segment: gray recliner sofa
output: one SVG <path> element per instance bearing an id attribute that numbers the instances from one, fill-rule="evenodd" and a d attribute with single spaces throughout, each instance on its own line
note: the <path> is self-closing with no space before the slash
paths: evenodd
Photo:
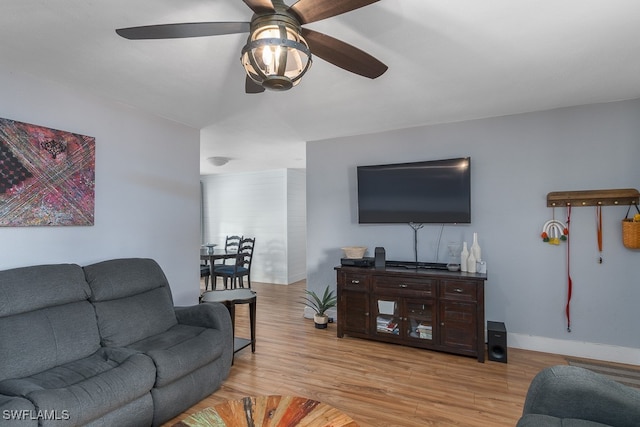
<path id="1" fill-rule="evenodd" d="M 0 361 L 0 424 L 10 426 L 139 426 L 160 425 L 179 414 L 220 387 L 230 370 L 233 348 L 231 322 L 227 309 L 222 304 L 203 304 L 185 308 L 174 307 L 168 282 L 159 265 L 151 259 L 117 259 L 82 267 L 74 264 L 44 265 L 0 271 Z"/>
<path id="2" fill-rule="evenodd" d="M 586 369 L 573 366 L 559 365 L 542 370 L 533 379 L 528 390 L 523 410 L 523 415 L 516 427 L 601 427 L 605 426 L 622 427 L 640 427 L 640 389 L 629 387 Z"/>
<path id="3" fill-rule="evenodd" d="M 204 304 L 183 308 L 174 308 L 168 282 L 162 270 L 155 261 L 148 259 L 117 259 L 94 264 L 84 268 L 87 280 L 91 290 L 90 300 L 94 305 L 103 346 L 120 347 L 146 354 L 156 367 L 153 387 L 151 393 L 153 398 L 154 426 L 164 422 L 206 397 L 218 388 L 229 372 L 233 354 L 232 328 L 228 310 L 220 303 L 211 310 Z"/>

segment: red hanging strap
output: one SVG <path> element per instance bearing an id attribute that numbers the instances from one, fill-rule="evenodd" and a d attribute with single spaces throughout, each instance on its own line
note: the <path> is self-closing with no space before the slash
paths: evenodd
<path id="1" fill-rule="evenodd" d="M 570 242 L 571 240 L 570 233 L 567 233 L 567 289 L 568 294 L 567 295 L 566 311 L 567 323 L 567 332 L 571 332 L 570 309 L 570 303 L 572 295 L 572 281 L 570 273 Z M 566 223 L 567 231 L 569 231 L 570 225 L 571 208 L 570 204 L 567 208 L 567 219 Z"/>
<path id="2" fill-rule="evenodd" d="M 602 214 L 601 205 L 596 205 L 596 221 L 597 237 L 597 241 L 599 253 L 599 259 L 598 261 L 601 265 L 603 261 L 602 254 L 603 249 L 602 236 Z"/>

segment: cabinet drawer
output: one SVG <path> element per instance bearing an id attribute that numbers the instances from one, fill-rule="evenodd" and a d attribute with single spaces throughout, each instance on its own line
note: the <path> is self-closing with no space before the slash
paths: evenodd
<path id="1" fill-rule="evenodd" d="M 467 301 L 476 301 L 477 286 L 474 282 L 454 280 L 442 280 L 440 287 L 440 297 L 454 300 Z"/>
<path id="2" fill-rule="evenodd" d="M 352 273 L 344 273 L 344 279 L 343 288 L 347 290 L 352 290 L 369 291 L 369 275 L 364 274 Z"/>
<path id="3" fill-rule="evenodd" d="M 435 287 L 436 280 L 428 279 L 405 278 L 380 276 L 378 277 L 374 277 L 373 281 L 374 291 L 376 292 L 387 293 L 392 292 L 396 293 L 400 292 L 401 295 L 423 297 L 428 297 L 433 295 L 433 290 Z"/>

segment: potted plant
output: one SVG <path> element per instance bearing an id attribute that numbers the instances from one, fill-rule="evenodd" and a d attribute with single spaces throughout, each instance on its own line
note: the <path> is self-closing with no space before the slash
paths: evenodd
<path id="1" fill-rule="evenodd" d="M 321 298 L 313 291 L 305 290 L 306 296 L 303 297 L 304 301 L 302 303 L 312 308 L 315 312 L 314 317 L 315 327 L 319 329 L 327 328 L 328 318 L 326 311 L 331 308 L 335 307 L 337 303 L 337 298 L 332 291 L 329 290 L 329 286 L 327 286 L 324 291 Z"/>

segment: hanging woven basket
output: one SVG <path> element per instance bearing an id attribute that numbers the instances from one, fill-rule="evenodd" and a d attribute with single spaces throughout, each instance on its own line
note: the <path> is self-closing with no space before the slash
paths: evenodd
<path id="1" fill-rule="evenodd" d="M 630 205 L 626 215 L 622 222 L 622 232 L 623 244 L 626 248 L 631 249 L 640 249 L 640 221 L 634 220 L 634 218 L 629 218 Z M 640 210 L 637 205 L 634 205 L 639 215 L 640 215 Z"/>

